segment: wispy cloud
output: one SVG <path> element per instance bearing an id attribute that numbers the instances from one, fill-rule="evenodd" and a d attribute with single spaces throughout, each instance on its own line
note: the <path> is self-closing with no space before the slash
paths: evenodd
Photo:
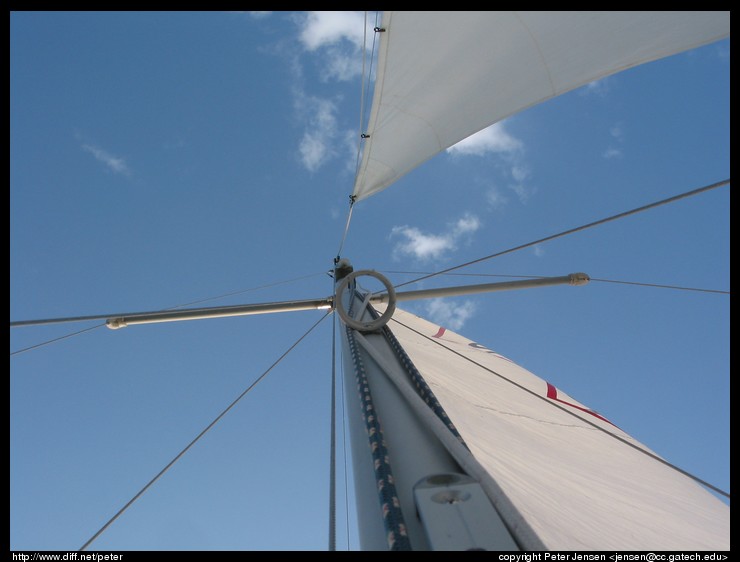
<path id="1" fill-rule="evenodd" d="M 294 93 L 294 104 L 301 120 L 305 122 L 305 131 L 299 143 L 299 151 L 301 163 L 309 170 L 313 172 L 317 170 L 335 155 L 335 150 L 334 146 L 340 134 L 336 115 L 338 111 L 337 103 L 329 100 L 307 95 L 303 91 L 296 89 Z"/>
<path id="2" fill-rule="evenodd" d="M 389 238 L 401 238 L 393 247 L 393 259 L 400 259 L 404 256 L 409 256 L 420 262 L 438 261 L 444 259 L 448 253 L 454 251 L 464 239 L 480 228 L 481 224 L 479 219 L 475 215 L 467 214 L 455 222 L 448 225 L 445 231 L 439 234 L 426 233 L 415 227 L 406 225 L 393 227 Z"/>
<path id="3" fill-rule="evenodd" d="M 363 35 L 362 31 L 364 15 L 359 11 L 313 11 L 307 13 L 300 39 L 303 44 L 310 50 L 314 50 L 320 47 L 337 43 L 346 39 L 359 48 L 363 46 Z"/>
<path id="4" fill-rule="evenodd" d="M 602 152 L 602 156 L 606 159 L 622 158 L 623 154 L 621 149 L 614 147 L 610 147 Z"/>
<path id="5" fill-rule="evenodd" d="M 492 209 L 500 209 L 504 207 L 508 204 L 509 199 L 508 198 L 500 187 L 493 185 L 488 188 L 485 194 L 486 200 Z"/>
<path id="6" fill-rule="evenodd" d="M 424 304 L 425 314 L 431 321 L 451 330 L 460 330 L 464 325 L 475 313 L 475 305 L 473 301 L 465 301 L 459 303 L 444 299 L 439 298 L 437 299 L 431 299 Z"/>
<path id="7" fill-rule="evenodd" d="M 623 151 L 620 145 L 624 142 L 625 133 L 621 124 L 619 122 L 610 128 L 609 133 L 612 138 L 616 143 L 609 146 L 606 150 L 602 152 L 602 156 L 607 159 L 620 158 L 623 156 Z"/>
<path id="8" fill-rule="evenodd" d="M 364 41 L 362 29 L 364 18 L 363 12 L 305 12 L 292 16 L 292 21 L 298 26 L 297 41 L 298 51 L 282 47 L 277 51 L 288 55 L 291 71 L 294 77 L 293 98 L 297 119 L 304 131 L 298 143 L 298 156 L 303 166 L 311 172 L 315 172 L 339 156 L 344 156 L 348 173 L 354 172 L 358 133 L 339 123 L 339 112 L 342 97 L 327 98 L 311 94 L 309 76 L 304 71 L 305 57 L 319 69 L 319 79 L 325 82 L 330 80 L 343 81 L 355 79 L 362 70 L 361 57 Z"/>
<path id="9" fill-rule="evenodd" d="M 515 193 L 521 203 L 526 203 L 536 191 L 536 190 L 528 181 L 531 175 L 530 169 L 527 165 L 520 163 L 514 163 L 511 168 L 511 174 L 514 181 L 507 186 Z"/>
<path id="10" fill-rule="evenodd" d="M 95 158 L 106 166 L 115 173 L 122 174 L 128 176 L 131 174 L 130 170 L 124 159 L 113 155 L 101 148 L 90 144 L 83 144 L 82 149 L 87 152 L 91 153 Z"/>
<path id="11" fill-rule="evenodd" d="M 523 148 L 522 142 L 511 135 L 506 131 L 502 122 L 498 122 L 464 139 L 446 150 L 450 154 L 473 155 L 482 156 L 489 153 L 500 154 L 502 153 L 509 154 L 519 151 Z"/>
<path id="12" fill-rule="evenodd" d="M 315 11 L 306 13 L 304 19 L 300 23 L 302 31 L 299 36 L 299 41 L 307 51 L 312 52 L 320 51 L 323 71 L 322 79 L 326 80 L 333 79 L 345 81 L 360 75 L 362 68 L 362 60 L 360 55 L 364 47 L 365 37 L 363 33 L 364 13 L 349 11 Z M 368 38 L 372 38 L 372 25 L 368 20 Z"/>
<path id="13" fill-rule="evenodd" d="M 524 157 L 525 150 L 524 143 L 507 131 L 503 122 L 498 122 L 470 136 L 447 149 L 447 153 L 455 157 L 464 157 L 469 156 L 484 157 L 491 155 L 495 157 L 506 166 L 506 173 L 510 178 L 506 183 L 506 189 L 514 192 L 521 203 L 526 203 L 535 191 L 528 181 L 531 177 L 531 170 Z M 486 192 L 486 199 L 493 208 L 502 208 L 510 201 L 499 186 L 489 188 Z"/>
<path id="14" fill-rule="evenodd" d="M 588 83 L 578 90 L 579 95 L 584 96 L 594 95 L 602 97 L 607 95 L 611 88 L 613 77 L 608 76 Z"/>

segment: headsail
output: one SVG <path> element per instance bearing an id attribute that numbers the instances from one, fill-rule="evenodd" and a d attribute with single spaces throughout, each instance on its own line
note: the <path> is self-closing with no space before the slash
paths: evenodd
<path id="1" fill-rule="evenodd" d="M 505 497 L 491 497 L 494 504 L 512 505 L 549 550 L 730 550 L 730 508 L 610 422 L 549 383 L 502 356 L 459 335 L 397 308 L 388 325 L 425 379 L 475 457 Z"/>
<path id="2" fill-rule="evenodd" d="M 431 157 L 490 125 L 538 103 L 619 71 L 724 38 L 730 34 L 730 12 L 623 12 L 524 12 L 493 11 L 489 12 L 384 12 L 375 90 L 361 165 L 352 194 L 359 200 L 380 191 Z"/>

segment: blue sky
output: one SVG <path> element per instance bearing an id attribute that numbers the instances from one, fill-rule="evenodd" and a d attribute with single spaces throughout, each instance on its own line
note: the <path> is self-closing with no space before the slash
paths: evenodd
<path id="1" fill-rule="evenodd" d="M 185 305 L 210 306 L 326 297 L 333 289 L 328 275 L 342 239 L 357 157 L 363 13 L 15 12 L 10 15 L 10 319 L 19 320 L 155 310 Z M 616 281 L 729 291 L 729 185 L 716 190 L 425 281 L 418 288 L 507 279 L 489 276 L 549 276 L 584 271 L 595 280 L 583 288 L 557 287 L 405 304 L 405 308 L 457 331 L 521 364 L 602 414 L 674 464 L 729 492 L 729 295 L 609 282 Z M 342 253 L 358 268 L 380 270 L 396 283 L 479 258 L 730 177 L 729 118 L 730 44 L 727 40 L 611 76 L 509 118 L 428 161 L 388 189 L 356 205 Z M 10 357 L 10 549 L 77 549 L 314 323 L 323 312 L 291 313 L 141 326 L 112 331 L 102 327 Z M 323 549 L 327 547 L 332 316 L 328 318 L 93 544 L 92 549 Z M 350 498 L 340 420 L 337 547 L 357 544 Z M 88 322 L 11 329 L 10 353 L 100 324 Z"/>

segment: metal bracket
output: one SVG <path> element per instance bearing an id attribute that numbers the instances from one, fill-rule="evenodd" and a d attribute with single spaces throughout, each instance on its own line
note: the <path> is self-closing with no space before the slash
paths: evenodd
<path id="1" fill-rule="evenodd" d="M 433 550 L 459 551 L 470 550 L 513 551 L 519 549 L 502 520 L 479 483 L 468 475 L 452 473 L 429 475 L 419 481 L 413 489 L 416 506 L 429 543 Z"/>

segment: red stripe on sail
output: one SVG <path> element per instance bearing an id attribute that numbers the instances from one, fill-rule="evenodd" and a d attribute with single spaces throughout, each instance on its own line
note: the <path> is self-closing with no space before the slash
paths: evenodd
<path id="1" fill-rule="evenodd" d="M 438 338 L 442 337 L 446 330 L 444 327 L 439 327 L 439 329 L 437 333 L 433 336 L 432 337 Z"/>
<path id="2" fill-rule="evenodd" d="M 548 398 L 566 405 L 575 408 L 584 412 L 592 415 L 612 425 L 617 426 L 604 417 L 597 413 L 587 408 L 582 407 L 563 400 L 559 399 L 557 395 L 557 390 L 555 386 L 548 382 L 546 382 L 547 386 L 547 398 Z"/>

